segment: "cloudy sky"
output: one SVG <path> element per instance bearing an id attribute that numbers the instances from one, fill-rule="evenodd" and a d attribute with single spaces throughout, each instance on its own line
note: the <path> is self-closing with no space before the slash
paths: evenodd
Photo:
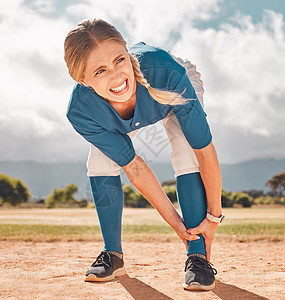
<path id="1" fill-rule="evenodd" d="M 72 128 L 65 117 L 66 109 L 74 82 L 69 76 L 63 58 L 63 43 L 67 32 L 83 19 L 102 18 L 116 26 L 130 45 L 142 41 L 171 51 L 175 55 L 188 59 L 197 66 L 197 70 L 201 73 L 205 91 L 204 97 L 205 107 L 212 130 L 215 144 L 221 163 L 234 163 L 256 158 L 285 158 L 285 53 L 284 22 L 285 6 L 283 0 L 155 0 L 138 1 L 134 0 L 83 0 L 11 0 L 0 2 L 0 64 L 1 68 L 0 111 L 0 160 L 32 160 L 44 162 L 75 161 L 84 161 L 88 153 L 88 145 Z M 150 161 L 164 161 L 169 159 L 170 149 L 168 144 L 163 151 L 149 151 L 138 138 L 136 142 L 137 151 Z"/>

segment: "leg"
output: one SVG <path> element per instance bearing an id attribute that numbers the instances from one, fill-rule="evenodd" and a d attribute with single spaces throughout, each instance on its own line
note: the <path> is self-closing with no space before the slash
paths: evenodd
<path id="1" fill-rule="evenodd" d="M 104 241 L 104 251 L 114 251 L 122 253 L 121 238 L 121 221 L 123 206 L 124 199 L 123 198 L 123 191 L 121 182 L 120 175 L 116 176 L 96 176 L 90 177 L 90 184 L 95 205 L 97 212 Z"/>
<path id="2" fill-rule="evenodd" d="M 183 220 L 185 224 L 186 228 L 193 228 L 199 225 L 206 216 L 207 208 L 207 204 L 205 192 L 202 180 L 201 181 L 200 172 L 190 173 L 178 176 L 176 179 L 177 193 L 178 201 L 181 209 Z M 205 245 L 203 235 L 199 234 L 201 240 L 191 241 L 187 241 L 188 247 L 187 255 L 194 253 L 200 253 L 206 255 L 205 249 Z"/>
<path id="3" fill-rule="evenodd" d="M 184 223 L 187 228 L 191 228 L 195 227 L 205 218 L 207 210 L 207 202 L 204 187 L 200 175 L 198 162 L 193 150 L 185 138 L 177 119 L 174 114 L 171 112 L 163 121 L 166 131 L 172 147 L 171 161 L 175 173 L 177 189 L 177 195 Z M 200 240 L 187 242 L 188 246 L 187 254 L 196 253 L 206 254 L 205 249 L 204 239 L 202 235 L 200 235 Z"/>
<path id="4" fill-rule="evenodd" d="M 104 251 L 114 251 L 122 253 L 121 236 L 121 220 L 124 200 L 123 196 L 123 192 L 120 175 L 120 166 L 110 159 L 97 148 L 91 144 L 88 160 L 87 162 L 88 174 L 94 202 L 97 212 L 104 241 Z M 135 135 L 138 130 L 128 133 L 131 138 Z"/>
<path id="5" fill-rule="evenodd" d="M 89 180 L 93 198 L 97 213 L 104 241 L 104 250 L 116 251 L 117 252 L 122 253 L 121 238 L 121 219 L 124 200 L 119 170 L 121 168 L 114 162 L 102 153 L 99 149 L 92 145 L 90 145 L 90 150 L 87 163 Z"/>
<path id="6" fill-rule="evenodd" d="M 172 150 L 171 160 L 175 173 L 177 188 L 177 195 L 183 218 L 186 228 L 190 228 L 195 227 L 205 218 L 207 210 L 207 201 L 204 186 L 199 171 L 199 165 L 193 150 L 187 141 L 174 114 L 172 112 L 163 120 L 166 131 L 172 146 Z M 187 253 L 188 257 L 185 264 L 185 269 L 186 273 L 183 285 L 184 289 L 197 290 L 209 290 L 215 287 L 215 275 L 217 272 L 206 259 L 205 245 L 203 236 L 199 235 L 201 240 L 188 242 L 188 249 Z M 195 68 L 190 68 L 186 65 L 187 74 L 195 90 L 199 100 L 203 107 L 203 88 L 199 73 L 197 73 Z"/>
<path id="7" fill-rule="evenodd" d="M 123 195 L 123 191 L 119 171 L 120 167 L 106 156 L 97 148 L 92 145 L 91 146 L 87 164 L 88 172 L 93 198 L 97 212 L 104 241 L 104 249 L 91 266 L 91 268 L 85 273 L 85 281 L 108 281 L 126 274 L 123 258 L 121 242 L 121 220 L 124 200 Z M 132 131 L 129 135 L 131 137 L 136 133 Z"/>
<path id="8" fill-rule="evenodd" d="M 104 241 L 105 246 L 103 250 L 91 267 L 85 274 L 85 281 L 108 281 L 126 274 L 123 259 L 121 243 L 121 220 L 123 205 L 123 192 L 119 174 L 118 176 L 96 176 L 90 177 L 90 183 L 94 201 L 100 223 L 100 226 Z"/>
<path id="9" fill-rule="evenodd" d="M 192 228 L 197 226 L 205 218 L 207 210 L 207 204 L 204 186 L 200 176 L 198 163 L 195 154 L 183 134 L 177 119 L 174 114 L 171 115 L 164 119 L 165 128 L 172 146 L 172 154 L 171 161 L 175 172 L 177 188 L 177 195 L 182 214 L 183 220 L 186 228 Z M 215 288 L 215 277 L 216 271 L 206 259 L 205 244 L 203 236 L 199 235 L 201 239 L 194 241 L 187 241 L 188 247 L 187 253 L 188 257 L 185 263 L 185 281 L 183 284 L 184 289 L 197 290 L 209 290 Z"/>
<path id="10" fill-rule="evenodd" d="M 163 121 L 168 136 L 171 143 L 172 149 L 171 161 L 175 172 L 177 191 L 177 196 L 184 222 L 187 228 L 191 228 L 195 227 L 205 218 L 207 210 L 207 202 L 204 187 L 199 172 L 199 165 L 197 159 L 193 150 L 187 141 L 174 114 L 171 112 Z M 203 84 L 200 78 L 200 74 L 196 70 L 196 66 L 189 61 L 176 57 L 170 53 L 174 59 L 184 67 L 187 75 L 196 93 L 198 99 L 204 108 L 203 97 L 204 90 L 203 88 Z M 188 250 L 187 254 L 194 253 L 199 253 L 206 254 L 204 242 L 204 238 L 200 234 L 200 240 L 196 241 L 188 241 Z"/>

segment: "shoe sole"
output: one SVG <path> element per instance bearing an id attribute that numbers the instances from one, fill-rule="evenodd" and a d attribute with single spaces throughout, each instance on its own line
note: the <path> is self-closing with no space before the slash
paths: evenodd
<path id="1" fill-rule="evenodd" d="M 121 276 L 126 275 L 127 273 L 125 269 L 125 267 L 121 268 L 120 268 L 114 271 L 112 275 L 104 277 L 98 277 L 94 274 L 89 274 L 89 275 L 85 277 L 84 281 L 87 282 L 96 282 L 109 281 Z"/>
<path id="2" fill-rule="evenodd" d="M 203 285 L 199 284 L 201 283 L 195 282 L 193 282 L 189 285 L 185 283 L 182 284 L 184 285 L 182 285 L 184 289 L 189 290 L 210 290 L 215 288 L 215 282 L 213 282 L 213 284 L 207 286 Z"/>

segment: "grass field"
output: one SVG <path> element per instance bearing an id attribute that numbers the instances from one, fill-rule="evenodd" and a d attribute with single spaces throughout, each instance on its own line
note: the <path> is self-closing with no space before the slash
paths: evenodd
<path id="1" fill-rule="evenodd" d="M 95 209 L 42 209 L 16 210 L 0 210 L 0 240 L 41 241 L 97 241 L 102 240 L 99 224 Z M 225 208 L 224 213 L 226 217 L 225 221 L 218 227 L 216 239 L 232 239 L 242 242 L 258 240 L 284 241 L 285 231 L 285 207 L 254 207 L 252 208 Z M 163 242 L 179 240 L 173 230 L 169 227 L 155 210 L 151 208 L 143 209 L 124 208 L 123 219 L 123 240 L 128 241 L 159 241 Z"/>

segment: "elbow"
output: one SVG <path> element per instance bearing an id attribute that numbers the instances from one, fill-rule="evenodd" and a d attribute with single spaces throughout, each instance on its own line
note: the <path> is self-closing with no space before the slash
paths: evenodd
<path id="1" fill-rule="evenodd" d="M 141 175 L 143 170 L 145 169 L 144 166 L 146 165 L 144 160 L 139 156 L 136 154 L 132 161 L 130 162 L 126 165 L 122 167 L 127 176 L 131 182 L 133 185 L 135 181 L 140 175 Z"/>
<path id="2" fill-rule="evenodd" d="M 208 145 L 202 148 L 196 148 L 198 149 L 193 148 L 193 149 L 195 153 L 199 153 L 203 154 L 207 152 L 213 147 L 214 147 L 212 141 L 208 144 Z"/>
<path id="3" fill-rule="evenodd" d="M 217 155 L 212 140 L 207 146 L 201 149 L 194 149 L 194 151 L 199 162 L 212 159 L 217 159 Z"/>
<path id="4" fill-rule="evenodd" d="M 122 167 L 125 172 L 131 171 L 130 170 L 139 158 L 139 157 L 136 153 L 134 157 L 127 165 L 123 166 Z"/>

